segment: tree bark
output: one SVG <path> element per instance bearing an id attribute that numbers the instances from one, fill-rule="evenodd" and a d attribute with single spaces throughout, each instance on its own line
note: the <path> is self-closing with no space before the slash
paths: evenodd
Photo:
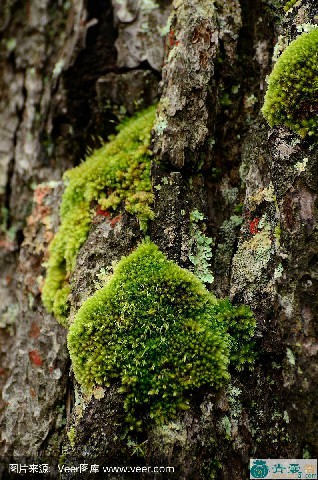
<path id="1" fill-rule="evenodd" d="M 247 479 L 249 458 L 314 458 L 318 453 L 316 396 L 318 379 L 317 362 L 317 179 L 318 161 L 316 149 L 283 126 L 270 129 L 260 113 L 266 86 L 266 78 L 273 66 L 272 54 L 298 36 L 301 24 L 317 24 L 318 7 L 312 2 L 301 0 L 285 14 L 280 0 L 172 1 L 147 2 L 111 1 L 62 2 L 6 0 L 2 9 L 0 64 L 0 122 L 3 132 L 0 142 L 0 199 L 2 203 L 0 313 L 2 454 L 17 456 L 40 455 L 58 457 L 63 450 L 63 463 L 73 465 L 87 458 L 92 463 L 101 458 L 106 465 L 164 465 L 176 468 L 171 479 Z M 152 103 L 160 97 L 152 138 L 153 161 L 152 172 L 155 220 L 150 222 L 147 234 L 170 259 L 197 274 L 218 297 L 230 296 L 233 303 L 250 305 L 257 321 L 255 336 L 258 354 L 252 370 L 232 371 L 230 384 L 218 392 L 206 388 L 191 397 L 191 408 L 163 427 L 150 425 L 143 433 L 126 435 L 122 397 L 115 384 L 88 400 L 74 380 L 66 345 L 66 332 L 41 304 L 41 290 L 48 253 L 48 245 L 58 227 L 58 206 L 63 192 L 62 173 L 83 159 L 87 148 L 99 147 L 124 116 Z M 71 282 L 71 318 L 96 288 L 97 273 L 131 252 L 143 237 L 135 217 L 124 212 L 114 227 L 105 217 L 93 223 L 87 240 L 79 252 Z M 198 237 L 212 247 L 205 257 L 199 257 Z M 76 433 L 75 440 L 66 435 L 72 428 Z M 190 213 L 201 212 L 196 223 Z M 60 478 L 78 478 L 66 472 Z"/>

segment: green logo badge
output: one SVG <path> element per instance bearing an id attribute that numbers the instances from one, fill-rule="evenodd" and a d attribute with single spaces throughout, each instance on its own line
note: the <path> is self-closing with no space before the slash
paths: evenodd
<path id="1" fill-rule="evenodd" d="M 266 464 L 266 461 L 262 460 L 256 460 L 253 462 L 253 466 L 251 468 L 250 472 L 253 477 L 257 479 L 259 479 L 266 478 L 266 477 L 269 472 L 269 470 Z"/>

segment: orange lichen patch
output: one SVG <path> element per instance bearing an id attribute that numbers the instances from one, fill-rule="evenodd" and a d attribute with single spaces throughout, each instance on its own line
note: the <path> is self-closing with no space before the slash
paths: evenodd
<path id="1" fill-rule="evenodd" d="M 176 38 L 174 30 L 172 30 L 169 32 L 168 39 L 168 43 L 170 47 L 178 46 L 179 45 L 179 41 L 176 40 Z"/>
<path id="2" fill-rule="evenodd" d="M 1 240 L 0 243 L 0 250 L 1 248 L 3 249 L 12 252 L 10 251 L 14 251 L 16 246 L 14 242 L 7 240 Z"/>
<path id="3" fill-rule="evenodd" d="M 122 216 L 123 215 L 119 215 L 115 217 L 110 221 L 110 225 L 113 227 L 121 220 Z"/>
<path id="4" fill-rule="evenodd" d="M 36 210 L 36 211 L 41 218 L 45 217 L 51 213 L 51 211 L 49 207 L 45 206 L 39 206 Z"/>
<path id="5" fill-rule="evenodd" d="M 42 366 L 43 362 L 41 355 L 35 350 L 33 350 L 29 352 L 29 358 L 32 363 L 37 366 Z"/>
<path id="6" fill-rule="evenodd" d="M 99 205 L 96 210 L 96 215 L 100 215 L 106 217 L 110 217 L 110 212 L 106 210 L 103 210 Z"/>
<path id="7" fill-rule="evenodd" d="M 31 387 L 30 388 L 30 393 L 32 398 L 33 398 L 37 395 L 36 394 L 35 390 Z"/>
<path id="8" fill-rule="evenodd" d="M 33 214 L 31 214 L 27 219 L 27 226 L 33 226 L 35 223 L 35 218 Z M 33 212 L 34 214 L 34 211 Z"/>
<path id="9" fill-rule="evenodd" d="M 47 185 L 41 185 L 37 186 L 34 192 L 34 201 L 37 205 L 41 205 L 43 201 L 44 197 L 45 197 L 50 193 L 52 189 Z"/>
<path id="10" fill-rule="evenodd" d="M 48 230 L 48 231 L 45 232 L 44 237 L 45 241 L 48 243 L 52 240 L 54 236 L 53 232 Z"/>
<path id="11" fill-rule="evenodd" d="M 44 219 L 51 214 L 51 211 L 49 207 L 45 206 L 43 206 L 35 205 L 31 215 L 29 216 L 27 220 L 27 224 L 28 226 L 32 226 L 41 222 L 44 224 Z"/>
<path id="12" fill-rule="evenodd" d="M 254 235 L 258 232 L 258 228 L 259 220 L 260 219 L 256 218 L 254 220 L 250 222 L 249 229 L 251 234 Z"/>
<path id="13" fill-rule="evenodd" d="M 38 325 L 34 322 L 33 322 L 30 329 L 29 333 L 29 337 L 34 338 L 38 338 L 39 334 L 40 334 L 41 330 Z"/>

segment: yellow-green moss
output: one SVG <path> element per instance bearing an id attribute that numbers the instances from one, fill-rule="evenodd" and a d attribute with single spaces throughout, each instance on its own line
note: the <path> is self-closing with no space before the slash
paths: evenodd
<path id="1" fill-rule="evenodd" d="M 73 448 L 75 445 L 76 435 L 76 431 L 74 427 L 71 427 L 69 431 L 67 432 L 67 436 L 70 442 L 71 447 Z"/>
<path id="2" fill-rule="evenodd" d="M 113 212 L 122 207 L 127 211 L 137 216 L 143 230 L 148 220 L 154 216 L 151 207 L 153 196 L 151 192 L 150 169 L 150 154 L 149 149 L 151 129 L 154 121 L 155 113 L 155 107 L 151 107 L 125 122 L 118 129 L 119 133 L 100 149 L 95 151 L 81 165 L 66 172 L 64 176 L 66 187 L 62 200 L 60 212 L 61 225 L 50 246 L 46 280 L 43 287 L 42 296 L 43 302 L 48 311 L 53 312 L 59 321 L 65 325 L 68 312 L 68 301 L 69 289 L 68 278 L 75 266 L 76 257 L 80 248 L 87 238 L 88 232 L 97 207 Z"/>
<path id="3" fill-rule="evenodd" d="M 310 135 L 316 138 L 318 131 L 318 117 L 317 113 L 318 105 L 318 29 L 313 29 L 308 33 L 304 33 L 291 43 L 286 49 L 278 60 L 269 78 L 269 82 L 264 104 L 262 111 L 270 126 L 279 125 L 285 125 L 303 137 Z"/>
<path id="4" fill-rule="evenodd" d="M 285 4 L 284 9 L 286 12 L 294 6 L 298 0 L 290 0 Z"/>
<path id="5" fill-rule="evenodd" d="M 118 263 L 112 277 L 106 285 L 85 302 L 76 315 L 68 335 L 68 346 L 76 378 L 86 391 L 91 391 L 93 387 L 107 385 L 114 380 L 121 381 L 120 391 L 124 393 L 124 405 L 131 428 L 138 428 L 146 417 L 160 423 L 174 416 L 178 409 L 187 409 L 189 404 L 189 394 L 193 389 L 204 386 L 219 388 L 230 378 L 228 369 L 231 362 L 237 369 L 253 359 L 250 339 L 254 331 L 255 321 L 250 310 L 244 306 L 235 307 L 227 300 L 217 300 L 194 275 L 166 258 L 153 243 L 146 242 Z"/>

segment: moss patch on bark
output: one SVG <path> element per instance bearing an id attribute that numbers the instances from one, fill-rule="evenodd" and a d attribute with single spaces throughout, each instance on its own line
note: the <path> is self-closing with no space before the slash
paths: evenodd
<path id="1" fill-rule="evenodd" d="M 155 107 L 151 107 L 146 110 L 127 120 L 118 127 L 118 134 L 100 149 L 95 151 L 80 165 L 66 172 L 64 176 L 66 187 L 62 200 L 60 215 L 61 224 L 58 231 L 50 245 L 46 279 L 42 291 L 43 302 L 48 311 L 53 313 L 60 322 L 66 326 L 69 308 L 68 303 L 70 288 L 68 279 L 74 269 L 78 251 L 86 239 L 93 219 L 96 214 L 110 216 L 121 208 L 134 215 L 138 218 L 141 229 L 145 229 L 148 220 L 154 217 L 151 207 L 153 196 L 151 191 L 150 170 L 150 155 L 149 148 L 151 131 L 155 115 Z"/>
<path id="2" fill-rule="evenodd" d="M 179 409 L 189 409 L 189 397 L 195 388 L 206 386 L 218 389 L 230 379 L 229 368 L 230 364 L 239 369 L 254 359 L 251 340 L 256 322 L 251 311 L 247 306 L 234 306 L 227 300 L 219 300 L 209 292 L 195 275 L 171 261 L 151 242 L 144 242 L 132 253 L 120 261 L 108 283 L 85 302 L 78 312 L 68 333 L 68 345 L 76 378 L 87 393 L 95 387 L 109 385 L 114 381 L 120 381 L 127 421 L 132 429 L 140 429 L 144 419 L 162 423 L 174 417 Z"/>
<path id="3" fill-rule="evenodd" d="M 301 35 L 289 45 L 278 60 L 269 78 L 269 82 L 264 104 L 262 111 L 270 126 L 279 125 L 284 125 L 291 129 L 302 137 L 311 136 L 316 140 L 318 131 L 318 116 L 317 116 L 318 104 L 318 28 L 317 28 Z"/>

